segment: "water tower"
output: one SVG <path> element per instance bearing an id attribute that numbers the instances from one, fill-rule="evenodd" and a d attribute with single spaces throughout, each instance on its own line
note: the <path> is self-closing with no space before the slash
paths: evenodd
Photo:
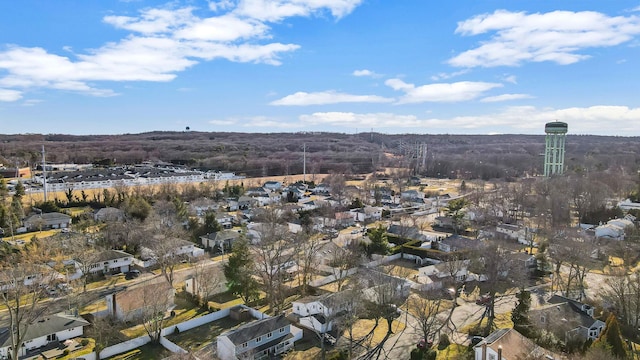
<path id="1" fill-rule="evenodd" d="M 566 134 L 568 130 L 568 124 L 563 122 L 550 122 L 545 125 L 546 138 L 545 139 L 546 143 L 544 157 L 544 176 L 547 177 L 554 175 L 559 175 L 563 174 L 564 167 L 565 145 Z"/>

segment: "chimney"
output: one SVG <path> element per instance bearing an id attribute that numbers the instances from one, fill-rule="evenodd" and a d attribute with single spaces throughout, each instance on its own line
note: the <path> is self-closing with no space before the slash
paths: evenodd
<path id="1" fill-rule="evenodd" d="M 502 347 L 500 344 L 498 347 L 498 360 L 502 360 Z"/>
<path id="2" fill-rule="evenodd" d="M 482 344 L 481 360 L 486 360 L 487 354 L 487 344 L 485 343 Z"/>

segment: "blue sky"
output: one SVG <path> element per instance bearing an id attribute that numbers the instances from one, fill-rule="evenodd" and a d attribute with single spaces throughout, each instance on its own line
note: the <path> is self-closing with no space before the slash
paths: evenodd
<path id="1" fill-rule="evenodd" d="M 470 134 L 518 133 L 542 135 L 545 121 L 568 121 L 570 134 L 640 136 L 640 1 L 530 1 L 468 0 L 446 1 L 408 0 L 178 0 L 174 1 L 126 0 L 22 0 L 0 2 L 0 133 L 110 134 L 184 130 L 256 132 L 332 131 L 349 133 L 372 130 L 385 133 Z"/>

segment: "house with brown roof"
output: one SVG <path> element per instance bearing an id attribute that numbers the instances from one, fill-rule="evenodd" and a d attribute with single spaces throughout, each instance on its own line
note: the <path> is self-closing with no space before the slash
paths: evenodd
<path id="1" fill-rule="evenodd" d="M 474 346 L 474 360 L 515 360 L 527 358 L 542 358 L 552 360 L 562 359 L 564 358 L 537 345 L 532 341 L 513 329 L 499 329 L 491 334 Z"/>
<path id="2" fill-rule="evenodd" d="M 175 293 L 174 289 L 164 280 L 159 282 L 151 283 L 122 291 L 109 294 L 105 296 L 109 315 L 121 321 L 128 321 L 141 317 L 147 308 L 151 306 L 155 307 L 159 304 L 165 304 L 165 311 L 174 305 Z"/>

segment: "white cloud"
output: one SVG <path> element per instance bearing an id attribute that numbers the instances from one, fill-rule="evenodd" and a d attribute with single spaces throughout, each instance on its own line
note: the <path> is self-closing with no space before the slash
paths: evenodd
<path id="1" fill-rule="evenodd" d="M 370 77 L 377 78 L 383 76 L 380 74 L 378 74 L 373 71 L 367 69 L 364 69 L 360 70 L 354 70 L 352 74 L 353 76 L 360 77 Z"/>
<path id="2" fill-rule="evenodd" d="M 327 11 L 336 18 L 344 17 L 360 4 L 362 0 L 242 0 L 232 1 L 224 0 L 209 3 L 210 16 L 197 16 L 192 7 L 177 8 L 167 7 L 142 9 L 137 16 L 108 15 L 103 18 L 104 22 L 117 28 L 132 32 L 118 41 L 110 42 L 80 54 L 58 55 L 39 47 L 22 47 L 14 45 L 0 51 L 0 73 L 6 73 L 0 80 L 0 86 L 18 91 L 29 88 L 50 88 L 79 92 L 95 96 L 114 96 L 114 91 L 97 87 L 93 82 L 116 81 L 171 81 L 181 72 L 203 61 L 222 59 L 235 62 L 281 65 L 281 55 L 300 49 L 299 45 L 271 41 L 272 35 L 269 23 L 277 22 L 291 16 L 311 16 Z M 16 92 L 12 92 L 4 98 L 14 98 Z M 65 53 L 70 53 L 70 47 L 65 46 Z"/>
<path id="3" fill-rule="evenodd" d="M 219 126 L 228 126 L 236 124 L 238 122 L 235 120 L 211 120 L 210 119 L 209 124 Z"/>
<path id="4" fill-rule="evenodd" d="M 469 70 L 468 69 L 464 69 L 459 71 L 448 73 L 439 73 L 435 75 L 431 76 L 431 80 L 435 81 L 444 80 L 454 77 L 458 76 L 463 75 L 469 72 Z"/>
<path id="5" fill-rule="evenodd" d="M 505 75 L 502 79 L 502 81 L 514 84 L 517 84 L 517 79 L 515 75 Z"/>
<path id="6" fill-rule="evenodd" d="M 215 12 L 220 11 L 221 11 L 233 8 L 234 4 L 235 3 L 231 0 L 221 0 L 217 1 L 210 1 L 209 4 L 209 9 Z"/>
<path id="7" fill-rule="evenodd" d="M 486 97 L 480 100 L 482 102 L 498 102 L 516 100 L 525 99 L 529 99 L 533 98 L 533 96 L 526 94 L 503 94 L 501 95 Z"/>
<path id="8" fill-rule="evenodd" d="M 409 131 L 414 129 L 421 132 L 440 133 L 448 132 L 453 128 L 458 129 L 462 132 L 477 134 L 486 133 L 517 133 L 544 134 L 544 124 L 551 121 L 561 121 L 569 123 L 569 134 L 584 134 L 613 135 L 623 133 L 633 136 L 640 136 L 640 128 L 636 127 L 640 120 L 640 108 L 631 108 L 624 106 L 594 106 L 581 108 L 577 107 L 560 109 L 538 108 L 531 106 L 514 106 L 495 113 L 477 115 L 459 116 L 447 118 L 420 118 L 414 115 L 386 113 L 321 112 L 299 116 L 300 123 L 307 126 L 332 126 L 349 128 L 356 127 L 371 127 L 383 129 L 397 133 Z"/>
<path id="9" fill-rule="evenodd" d="M 480 96 L 485 92 L 494 88 L 504 86 L 499 83 L 475 82 L 466 81 L 451 83 L 439 83 L 417 86 L 405 82 L 399 79 L 389 79 L 384 83 L 388 86 L 397 91 L 402 91 L 406 94 L 398 100 L 398 104 L 429 102 L 459 102 L 472 100 Z"/>
<path id="10" fill-rule="evenodd" d="M 246 121 L 243 125 L 243 127 L 253 128 L 257 127 L 275 129 L 273 128 L 282 129 L 290 129 L 297 128 L 301 127 L 301 124 L 288 122 L 281 119 L 267 117 L 265 116 L 257 116 L 246 119 Z"/>
<path id="11" fill-rule="evenodd" d="M 5 102 L 13 102 L 18 100 L 22 98 L 22 93 L 19 91 L 7 89 L 4 89 L 0 88 L 0 101 Z"/>
<path id="12" fill-rule="evenodd" d="M 373 95 L 356 95 L 343 93 L 332 91 L 326 91 L 324 92 L 316 92 L 312 93 L 302 92 L 297 92 L 293 94 L 271 102 L 270 105 L 300 106 L 315 105 L 321 105 L 341 103 L 384 103 L 393 102 L 394 99 Z"/>
<path id="13" fill-rule="evenodd" d="M 234 13 L 263 21 L 278 22 L 288 17 L 299 16 L 309 16 L 317 13 L 323 10 L 328 10 L 332 16 L 338 19 L 345 16 L 354 10 L 363 0 L 240 0 Z"/>
<path id="14" fill-rule="evenodd" d="M 29 100 L 25 100 L 22 104 L 22 106 L 28 107 L 33 106 L 42 102 L 43 102 L 43 100 L 37 99 L 27 99 Z"/>
<path id="15" fill-rule="evenodd" d="M 549 61 L 564 65 L 573 63 L 586 59 L 589 55 L 577 53 L 587 48 L 615 46 L 632 40 L 635 35 L 640 34 L 640 18 L 634 15 L 611 17 L 601 13 L 590 11 L 577 12 L 565 11 L 556 11 L 545 13 L 528 14 L 524 12 L 512 12 L 504 10 L 498 10 L 491 14 L 481 14 L 459 23 L 455 33 L 467 36 L 494 33 L 492 37 L 476 48 L 465 51 L 449 60 L 450 65 L 460 67 L 473 67 L 516 66 L 526 62 L 536 62 Z"/>

